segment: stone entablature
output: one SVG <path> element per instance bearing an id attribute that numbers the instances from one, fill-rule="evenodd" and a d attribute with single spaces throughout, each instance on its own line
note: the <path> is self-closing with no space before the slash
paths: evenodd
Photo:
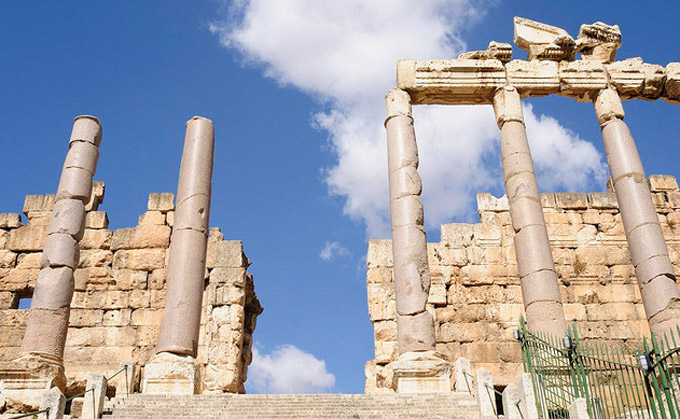
<path id="1" fill-rule="evenodd" d="M 129 359 L 142 366 L 153 356 L 165 303 L 167 255 L 174 218 L 174 195 L 170 193 L 150 194 L 146 213 L 141 214 L 137 227 L 109 230 L 107 212 L 97 210 L 104 197 L 104 183 L 95 182 L 91 200 L 86 206 L 86 227 L 80 245 L 80 260 L 74 274 L 75 282 L 64 360 L 68 382 L 66 395 L 84 389 L 87 376 L 96 373 L 111 374 L 118 370 L 122 361 Z M 241 240 L 226 240 L 218 228 L 212 228 L 208 244 L 206 278 L 197 358 L 201 380 L 200 392 L 242 392 L 251 358 L 252 337 L 257 317 L 262 309 L 255 293 L 252 275 L 246 272 L 250 262 L 244 254 Z M 24 225 L 20 214 L 0 214 L 0 363 L 18 359 L 29 310 L 17 310 L 20 298 L 31 298 L 40 266 L 43 244 L 56 195 L 28 195 L 22 209 L 29 222 Z"/>
<path id="2" fill-rule="evenodd" d="M 524 310 L 513 243 L 513 231 L 507 197 L 496 198 L 487 193 L 477 195 L 480 223 L 442 225 L 440 243 L 428 243 L 428 254 L 431 277 L 428 309 L 435 317 L 436 351 L 452 363 L 460 356 L 470 359 L 474 369 L 482 367 L 492 371 L 495 384 L 503 386 L 517 379 L 522 372 L 520 348 L 512 335 Z M 542 193 L 541 199 L 567 321 L 577 321 L 580 337 L 637 344 L 640 337 L 649 335 L 649 328 L 631 260 L 616 197 L 613 192 L 598 193 Z M 391 363 L 398 358 L 394 292 L 392 277 L 392 249 L 390 240 L 370 240 L 367 258 L 367 278 L 369 317 L 374 326 L 375 358 L 366 364 L 366 392 L 393 388 Z M 680 194 L 675 176 L 651 175 L 649 179 L 649 186 L 675 271 L 680 268 Z"/>

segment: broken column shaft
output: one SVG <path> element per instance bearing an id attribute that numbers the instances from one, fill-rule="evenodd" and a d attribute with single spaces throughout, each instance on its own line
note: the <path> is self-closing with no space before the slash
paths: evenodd
<path id="1" fill-rule="evenodd" d="M 165 352 L 196 357 L 198 342 L 205 274 L 207 242 L 211 193 L 211 185 L 214 145 L 214 128 L 211 120 L 201 117 L 194 117 L 186 123 L 186 135 L 181 163 L 174 221 L 168 260 L 166 305 L 161 325 L 157 349 L 157 353 Z"/>
<path id="2" fill-rule="evenodd" d="M 385 125 L 387 132 L 389 187 L 392 233 L 393 269 L 397 317 L 398 349 L 400 354 L 415 351 L 433 351 L 435 347 L 435 334 L 433 316 L 426 309 L 430 284 L 430 277 L 427 254 L 427 245 L 422 203 L 420 197 L 422 186 L 417 170 L 418 166 L 418 155 L 409 94 L 403 90 L 393 89 L 387 93 L 386 100 L 388 115 Z"/>
<path id="3" fill-rule="evenodd" d="M 612 181 L 617 198 L 630 253 L 636 272 L 644 307 L 651 331 L 659 335 L 680 325 L 680 297 L 668 250 L 658 218 L 641 161 L 633 138 L 627 126 L 623 121 L 624 113 L 621 101 L 617 92 L 611 88 L 600 91 L 594 103 L 599 123 L 601 127 L 603 141 Z"/>
<path id="4" fill-rule="evenodd" d="M 498 90 L 494 97 L 494 109 L 501 132 L 501 150 L 504 179 L 512 223 L 515 234 L 513 238 L 527 322 L 530 330 L 561 336 L 566 332 L 567 327 L 560 295 L 559 284 L 555 270 L 552 252 L 544 219 L 542 206 L 526 133 L 520 95 L 514 87 L 507 86 Z"/>
<path id="5" fill-rule="evenodd" d="M 40 270 L 33 295 L 22 346 L 22 352 L 26 355 L 44 356 L 62 362 L 69 320 L 69 308 L 73 293 L 74 285 L 73 271 L 77 267 L 79 259 L 79 247 L 78 242 L 83 236 L 85 220 L 85 205 L 90 198 L 92 190 L 92 180 L 96 169 L 102 132 L 99 120 L 92 116 L 77 116 L 74 121 L 68 152 L 61 174 L 54 206 L 48 226 L 48 234 L 44 243 Z"/>

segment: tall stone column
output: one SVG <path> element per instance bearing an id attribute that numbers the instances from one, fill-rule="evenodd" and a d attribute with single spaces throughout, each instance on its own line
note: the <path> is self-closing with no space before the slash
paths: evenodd
<path id="1" fill-rule="evenodd" d="M 392 235 L 393 271 L 396 304 L 399 359 L 393 365 L 396 390 L 400 392 L 450 392 L 450 365 L 435 354 L 435 331 L 433 315 L 426 310 L 430 284 L 430 277 L 427 253 L 427 243 L 422 204 L 420 197 L 422 186 L 418 171 L 418 155 L 409 94 L 403 90 L 393 89 L 386 94 L 386 104 L 388 115 L 386 120 L 390 203 Z"/>
<path id="2" fill-rule="evenodd" d="M 515 234 L 513 238 L 519 273 L 523 299 L 528 326 L 532 330 L 559 336 L 566 334 L 567 326 L 561 300 L 558 279 L 555 271 L 553 257 L 544 218 L 542 206 L 526 133 L 520 95 L 514 87 L 506 86 L 495 93 L 494 100 L 494 109 L 498 125 L 501 130 L 501 148 L 502 162 L 505 184 L 513 227 Z"/>
<path id="3" fill-rule="evenodd" d="M 155 359 L 145 366 L 144 393 L 193 393 L 197 391 L 197 366 L 195 358 L 197 353 L 205 274 L 214 146 L 214 127 L 209 119 L 196 116 L 186 123 L 186 135 L 180 169 L 173 228 L 169 253 L 167 275 L 166 304 L 161 325 Z"/>
<path id="4" fill-rule="evenodd" d="M 631 256 L 636 272 L 644 307 L 651 330 L 658 335 L 680 325 L 680 294 L 666 244 L 635 142 L 627 126 L 623 121 L 624 113 L 619 94 L 612 88 L 600 91 L 594 102 L 595 109 L 601 129 L 604 146 L 612 181 L 617 198 Z"/>
<path id="5" fill-rule="evenodd" d="M 54 385 L 64 388 L 65 380 L 63 369 L 63 356 L 69 321 L 70 303 L 73 295 L 74 283 L 73 272 L 79 263 L 79 248 L 78 241 L 83 237 L 85 221 L 85 205 L 90 198 L 92 190 L 92 180 L 95 172 L 99 154 L 98 148 L 101 142 L 102 130 L 99 120 L 92 116 L 83 115 L 75 118 L 69 145 L 69 150 L 63 167 L 43 249 L 40 269 L 35 286 L 21 350 L 23 356 L 16 362 L 25 365 L 29 371 L 37 371 L 39 376 L 54 376 Z"/>

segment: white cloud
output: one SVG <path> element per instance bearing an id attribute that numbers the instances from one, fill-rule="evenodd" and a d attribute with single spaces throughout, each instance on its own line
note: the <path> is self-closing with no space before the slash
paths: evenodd
<path id="1" fill-rule="evenodd" d="M 326 370 L 325 361 L 317 359 L 314 355 L 301 350 L 294 346 L 289 344 L 278 347 L 269 354 L 262 354 L 257 346 L 253 347 L 253 360 L 248 370 L 249 375 L 247 384 L 250 390 L 259 393 L 311 393 L 326 392 L 332 389 L 335 384 L 335 376 Z"/>
<path id="2" fill-rule="evenodd" d="M 344 213 L 356 220 L 365 222 L 368 237 L 387 237 L 389 233 L 389 208 L 387 188 L 385 134 L 382 124 L 385 114 L 383 98 L 386 91 L 395 84 L 396 61 L 401 58 L 424 59 L 453 58 L 466 47 L 459 30 L 482 19 L 482 10 L 494 0 L 424 0 L 417 2 L 406 0 L 342 0 L 331 2 L 312 0 L 240 0 L 233 3 L 229 17 L 211 26 L 224 46 L 238 50 L 247 62 L 262 67 L 265 75 L 284 85 L 291 85 L 313 96 L 329 110 L 315 114 L 313 126 L 327 132 L 338 163 L 323 171 L 330 193 L 345 198 Z M 498 131 L 490 107 L 460 107 L 416 107 L 414 113 L 421 160 L 420 172 L 423 179 L 423 198 L 428 228 L 434 228 L 456 217 L 465 217 L 475 213 L 474 194 L 502 183 L 499 167 L 486 165 L 484 158 L 498 152 Z M 526 107 L 526 113 L 540 184 L 546 187 L 560 186 L 569 189 L 583 189 L 594 176 L 600 182 L 601 157 L 593 147 L 549 117 L 535 115 L 531 107 Z"/>
<path id="3" fill-rule="evenodd" d="M 330 242 L 326 241 L 324 246 L 319 255 L 320 258 L 325 261 L 331 261 L 338 257 L 346 257 L 351 255 L 351 252 L 340 243 L 336 241 Z"/>

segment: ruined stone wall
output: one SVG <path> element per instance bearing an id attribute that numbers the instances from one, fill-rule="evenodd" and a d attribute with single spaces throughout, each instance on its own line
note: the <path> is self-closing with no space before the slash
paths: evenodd
<path id="1" fill-rule="evenodd" d="M 75 274 L 75 290 L 71 304 L 70 324 L 65 351 L 65 364 L 70 394 L 83 387 L 88 375 L 101 372 L 109 376 L 120 368 L 121 360 L 132 359 L 139 365 L 144 365 L 153 355 L 165 303 L 166 264 L 174 213 L 173 193 L 150 194 L 147 211 L 140 217 L 137 227 L 109 230 L 107 213 L 97 209 L 104 196 L 104 184 L 99 182 L 94 185 L 92 198 L 87 206 L 86 229 L 80 244 L 80 261 Z M 212 228 L 209 237 L 205 288 L 198 357 L 203 392 L 242 392 L 251 355 L 252 336 L 257 316 L 262 310 L 254 290 L 253 277 L 246 271 L 250 263 L 243 252 L 241 240 L 225 240 L 219 228 Z M 28 195 L 23 210 L 29 222 L 24 226 L 20 214 L 0 214 L 0 362 L 14 360 L 19 354 L 28 312 L 18 309 L 20 299 L 31 297 L 40 265 L 42 246 L 55 197 L 51 195 Z"/>
<path id="2" fill-rule="evenodd" d="M 427 244 L 432 281 L 427 308 L 435 315 L 437 350 L 453 363 L 460 355 L 470 359 L 474 368 L 483 367 L 493 372 L 495 384 L 505 385 L 519 377 L 522 368 L 520 348 L 512 335 L 523 312 L 523 307 L 513 243 L 513 231 L 506 197 L 496 198 L 488 194 L 478 194 L 477 199 L 480 224 L 449 224 L 441 226 L 441 242 Z M 649 331 L 628 249 L 615 194 L 609 193 L 548 193 L 541 196 L 567 321 L 576 321 L 581 337 L 634 344 Z M 371 240 L 367 256 L 367 278 L 369 317 L 374 326 L 375 358 L 366 364 L 366 392 L 390 388 L 392 383 L 391 362 L 397 359 L 395 307 L 392 271 L 391 242 L 387 240 Z M 680 194 L 675 176 L 649 176 L 650 187 L 676 274 L 680 271 Z"/>

